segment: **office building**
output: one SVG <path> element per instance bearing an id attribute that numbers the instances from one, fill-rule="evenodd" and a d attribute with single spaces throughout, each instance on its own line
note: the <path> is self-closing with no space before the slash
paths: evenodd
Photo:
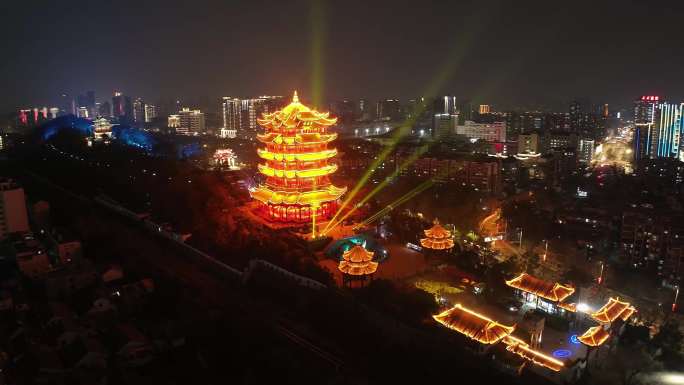
<path id="1" fill-rule="evenodd" d="M 133 121 L 137 124 L 139 125 L 144 123 L 145 121 L 145 105 L 144 101 L 140 98 L 138 98 L 134 101 L 133 106 Z"/>
<path id="2" fill-rule="evenodd" d="M 539 135 L 536 133 L 531 133 L 529 134 L 522 134 L 518 135 L 518 154 L 540 154 L 540 144 Z"/>
<path id="3" fill-rule="evenodd" d="M 435 99 L 433 104 L 434 114 L 445 114 L 454 115 L 458 114 L 457 100 L 455 96 L 443 96 Z M 414 100 L 419 108 L 424 106 L 420 105 L 424 103 L 424 98 Z"/>
<path id="4" fill-rule="evenodd" d="M 377 102 L 376 107 L 376 119 L 382 121 L 399 121 L 402 119 L 400 103 L 398 99 L 385 99 Z"/>
<path id="5" fill-rule="evenodd" d="M 100 104 L 98 114 L 98 116 L 103 117 L 109 118 L 112 117 L 112 106 L 108 101 L 104 101 L 104 102 Z"/>
<path id="6" fill-rule="evenodd" d="M 115 92 L 112 98 L 112 113 L 113 117 L 119 120 L 119 123 L 129 123 L 133 122 L 133 106 L 130 97 L 124 95 L 120 92 Z"/>
<path id="7" fill-rule="evenodd" d="M 682 155 L 681 140 L 682 131 L 684 128 L 684 103 L 675 104 L 667 103 L 662 103 L 658 105 L 659 117 L 657 121 L 658 142 L 657 145 L 656 156 L 660 158 L 668 158 L 683 159 Z"/>
<path id="8" fill-rule="evenodd" d="M 155 105 L 147 104 L 145 104 L 144 109 L 144 119 L 145 123 L 149 123 L 153 121 L 158 115 L 157 114 L 157 109 Z"/>
<path id="9" fill-rule="evenodd" d="M 226 96 L 222 98 L 222 117 L 223 125 L 221 130 L 222 134 L 221 133 L 222 137 L 228 137 L 227 132 L 231 131 L 237 133 L 237 131 L 240 127 L 240 118 L 241 104 L 240 99 Z"/>
<path id="10" fill-rule="evenodd" d="M 439 113 L 435 114 L 433 118 L 432 131 L 433 138 L 441 140 L 453 138 L 456 132 L 456 128 L 458 117 L 458 115 L 445 113 Z"/>
<path id="11" fill-rule="evenodd" d="M 89 118 L 90 116 L 89 110 L 88 108 L 84 106 L 79 106 L 77 112 L 77 117 L 82 118 Z"/>
<path id="12" fill-rule="evenodd" d="M 495 143 L 502 143 L 506 141 L 506 126 L 505 122 L 483 123 L 478 123 L 471 121 L 465 121 L 464 124 L 458 124 L 456 127 L 456 134 L 464 136 L 472 140 L 482 140 Z"/>
<path id="13" fill-rule="evenodd" d="M 27 209 L 25 199 L 24 190 L 16 183 L 10 179 L 0 179 L 0 240 L 9 234 L 14 233 L 29 232 L 29 227 Z"/>
<path id="14" fill-rule="evenodd" d="M 222 98 L 221 107 L 223 122 L 223 126 L 220 131 L 220 136 L 225 137 L 233 137 L 238 136 L 245 139 L 253 140 L 258 130 L 257 118 L 266 113 L 272 113 L 282 108 L 285 104 L 285 99 L 281 96 L 261 96 L 254 98 L 243 99 L 227 96 Z"/>
<path id="15" fill-rule="evenodd" d="M 658 110 L 659 96 L 643 96 L 638 100 L 634 102 L 634 123 L 635 127 L 633 141 L 635 161 L 650 158 L 655 157 L 658 140 L 657 131 L 655 125 L 658 115 Z"/>
<path id="16" fill-rule="evenodd" d="M 85 109 L 86 113 L 79 111 L 78 112 L 79 117 L 93 117 L 97 115 L 97 111 L 95 107 L 95 95 L 94 91 L 87 91 L 85 95 L 77 95 L 77 106 L 79 110 Z M 86 116 L 80 116 L 84 114 Z"/>
<path id="17" fill-rule="evenodd" d="M 197 135 L 205 132 L 205 115 L 199 110 L 191 110 L 188 108 L 184 108 L 175 115 L 170 115 L 168 119 L 168 124 L 170 128 L 175 128 L 176 134 L 187 135 Z"/>
<path id="18" fill-rule="evenodd" d="M 578 143 L 578 147 L 577 152 L 579 162 L 585 164 L 589 164 L 592 162 L 594 153 L 595 143 L 594 139 L 580 139 Z"/>

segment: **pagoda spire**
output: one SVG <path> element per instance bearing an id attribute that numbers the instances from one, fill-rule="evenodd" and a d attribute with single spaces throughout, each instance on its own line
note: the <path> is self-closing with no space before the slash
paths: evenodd
<path id="1" fill-rule="evenodd" d="M 296 90 L 295 90 L 293 95 L 292 102 L 293 103 L 299 103 L 299 100 L 298 95 Z"/>

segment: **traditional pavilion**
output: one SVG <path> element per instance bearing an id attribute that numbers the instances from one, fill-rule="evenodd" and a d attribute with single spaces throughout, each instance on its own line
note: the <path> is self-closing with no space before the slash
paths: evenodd
<path id="1" fill-rule="evenodd" d="M 563 313 L 567 310 L 573 312 L 577 309 L 573 304 L 562 304 L 564 300 L 570 296 L 575 292 L 575 288 L 557 283 L 548 282 L 530 275 L 526 273 L 522 273 L 514 279 L 506 281 L 506 284 L 516 290 L 516 294 L 527 304 L 532 304 L 537 308 L 550 314 Z"/>
<path id="2" fill-rule="evenodd" d="M 448 328 L 456 331 L 484 345 L 493 345 L 501 342 L 506 345 L 506 350 L 536 364 L 550 369 L 554 371 L 560 371 L 564 366 L 563 362 L 531 348 L 527 343 L 520 339 L 513 336 L 512 334 L 515 329 L 515 325 L 511 326 L 506 326 L 490 319 L 482 315 L 457 304 L 452 308 L 433 316 L 436 321 Z"/>
<path id="3" fill-rule="evenodd" d="M 357 245 L 343 253 L 342 259 L 339 264 L 338 268 L 343 274 L 343 284 L 351 286 L 353 282 L 360 281 L 362 286 L 369 276 L 372 280 L 372 276 L 376 271 L 378 267 L 378 262 L 373 261 L 374 252 L 368 251 L 361 245 Z"/>
<path id="4" fill-rule="evenodd" d="M 584 344 L 590 347 L 596 347 L 601 345 L 609 338 L 610 334 L 609 332 L 605 330 L 603 326 L 596 326 L 588 329 L 582 336 L 578 337 L 578 340 Z"/>
<path id="5" fill-rule="evenodd" d="M 337 118 L 330 118 L 328 113 L 322 113 L 309 108 L 300 102 L 295 91 L 291 104 L 278 111 L 263 114 L 262 118 L 257 119 L 258 123 L 266 132 L 257 135 L 257 139 L 265 144 L 265 148 L 257 149 L 258 155 L 266 162 L 258 165 L 258 171 L 266 177 L 265 182 L 250 191 L 252 197 L 260 202 L 262 215 L 270 221 L 301 223 L 330 218 L 337 209 L 339 199 L 347 189 L 333 186 L 328 177 L 337 170 L 337 165 L 327 163 L 337 156 L 337 150 L 328 148 L 328 144 L 337 138 L 337 134 L 328 132 L 328 128 L 336 123 Z"/>
<path id="6" fill-rule="evenodd" d="M 426 238 L 422 238 L 420 242 L 423 247 L 428 249 L 439 250 L 451 249 L 454 245 L 454 243 L 451 232 L 447 230 L 440 224 L 438 219 L 435 219 L 431 228 L 424 231 Z"/>
<path id="7" fill-rule="evenodd" d="M 452 308 L 432 317 L 437 321 L 443 325 L 483 344 L 493 344 L 498 342 L 503 338 L 511 334 L 514 330 L 516 326 L 505 326 L 471 310 L 467 309 L 458 303 Z"/>
<path id="8" fill-rule="evenodd" d="M 597 311 L 591 314 L 591 317 L 598 322 L 605 324 L 614 322 L 615 320 L 619 318 L 625 321 L 637 310 L 627 302 L 620 301 L 616 298 L 610 298 L 606 304 Z"/>
<path id="9" fill-rule="evenodd" d="M 534 364 L 542 366 L 557 372 L 561 370 L 564 366 L 563 362 L 533 349 L 524 341 L 513 336 L 509 335 L 504 338 L 503 342 L 507 345 L 506 350 L 534 363 Z"/>

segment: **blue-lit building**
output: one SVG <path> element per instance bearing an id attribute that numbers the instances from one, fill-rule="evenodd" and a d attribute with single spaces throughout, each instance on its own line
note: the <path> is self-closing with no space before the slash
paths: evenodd
<path id="1" fill-rule="evenodd" d="M 684 117 L 683 113 L 684 107 L 684 103 L 675 104 L 665 103 L 659 104 L 659 117 L 657 126 L 658 130 L 658 140 L 657 144 L 656 157 L 661 158 L 671 158 L 682 159 L 682 148 L 681 137 L 684 126 Z"/>

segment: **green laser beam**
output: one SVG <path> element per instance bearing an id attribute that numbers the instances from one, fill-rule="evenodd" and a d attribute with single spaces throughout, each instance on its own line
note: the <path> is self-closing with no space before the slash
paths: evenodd
<path id="1" fill-rule="evenodd" d="M 334 219 L 329 222 L 327 228 L 333 228 L 350 216 L 360 207 L 373 197 L 375 195 L 382 190 L 399 174 L 428 150 L 429 146 L 427 145 L 423 145 L 417 150 L 399 166 L 377 186 L 370 192 L 340 219 L 333 223 Z"/>
<path id="2" fill-rule="evenodd" d="M 310 78 L 312 103 L 315 108 L 322 107 L 325 78 L 324 74 L 325 58 L 324 52 L 327 32 L 324 24 L 325 20 L 325 5 L 324 0 L 311 0 L 310 14 L 311 34 L 312 37 L 310 50 L 311 72 L 311 80 Z"/>
<path id="3" fill-rule="evenodd" d="M 346 197 L 324 229 L 326 231 L 367 182 L 378 167 L 393 150 L 397 146 L 401 139 L 407 135 L 417 120 L 427 108 L 428 103 L 419 103 L 413 107 L 412 113 L 394 132 L 391 137 L 389 142 L 375 159 L 364 173 L 352 190 L 348 192 Z M 456 68 L 463 59 L 470 44 L 464 44 L 457 49 L 452 51 L 438 73 L 432 80 L 425 90 L 424 95 L 429 100 L 437 94 L 441 86 L 449 80 Z"/>
<path id="4" fill-rule="evenodd" d="M 365 220 L 355 227 L 361 227 L 369 224 L 380 218 L 389 212 L 421 193 L 430 187 L 434 184 L 434 180 L 431 179 L 423 183 L 396 200 L 387 205 L 387 206 Z"/>

